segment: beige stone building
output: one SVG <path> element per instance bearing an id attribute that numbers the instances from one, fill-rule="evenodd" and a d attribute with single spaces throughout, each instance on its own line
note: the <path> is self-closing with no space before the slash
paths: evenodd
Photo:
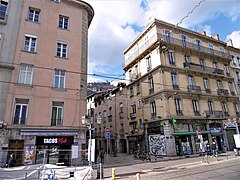
<path id="1" fill-rule="evenodd" d="M 127 86 L 128 92 L 128 113 L 129 125 L 131 134 L 128 135 L 129 151 L 131 153 L 139 149 L 146 150 L 153 155 L 165 155 L 170 156 L 200 153 L 205 150 L 205 146 L 207 142 L 217 141 L 219 151 L 225 151 L 227 147 L 230 150 L 228 135 L 225 128 L 231 128 L 226 125 L 229 119 L 236 119 L 239 124 L 238 118 L 239 112 L 239 102 L 235 86 L 234 75 L 230 64 L 231 58 L 225 43 L 220 40 L 218 34 L 212 37 L 208 37 L 205 32 L 199 33 L 186 29 L 155 19 L 145 29 L 124 52 L 125 60 L 124 70 L 126 74 L 128 82 Z M 231 127 L 235 133 L 236 127 Z"/>
<path id="2" fill-rule="evenodd" d="M 91 105 L 87 106 L 93 110 L 89 110 L 89 114 L 93 119 L 93 137 L 96 141 L 96 148 L 98 149 L 103 148 L 106 152 L 111 153 L 126 153 L 128 148 L 127 137 L 128 133 L 127 108 L 127 93 L 125 87 L 124 89 L 125 84 L 120 83 L 119 86 L 111 90 L 96 93 L 88 97 L 88 104 L 93 104 Z M 101 117 L 101 122 L 99 125 L 97 122 L 97 117 Z M 109 138 L 106 139 L 105 132 L 109 132 L 110 134 Z"/>
<path id="3" fill-rule="evenodd" d="M 46 163 L 56 164 L 63 161 L 65 165 L 75 164 L 79 164 L 81 159 L 81 150 L 85 145 L 85 128 L 81 123 L 80 117 L 84 115 L 86 110 L 87 86 L 87 76 L 88 30 L 94 15 L 94 10 L 88 3 L 78 0 L 40 0 L 34 1 L 16 0 L 4 0 L 5 11 L 3 16 L 1 11 L 1 16 L 6 18 L 0 21 L 0 32 L 4 38 L 1 38 L 1 43 L 7 51 L 1 51 L 1 61 L 9 66 L 1 66 L 0 73 L 4 73 L 8 67 L 12 67 L 8 71 L 9 76 L 5 76 L 8 86 L 4 90 L 1 81 L 0 86 L 1 96 L 5 95 L 5 101 L 1 99 L 1 106 L 4 116 L 1 115 L 3 126 L 0 131 L 1 141 L 1 153 L 2 163 L 6 162 L 7 153 L 13 152 L 18 165 L 23 164 L 27 164 L 42 163 L 44 150 L 48 150 L 49 152 L 46 157 Z M 9 50 L 13 56 L 6 56 Z M 72 147 L 76 152 L 72 153 Z M 9 31 L 14 33 L 5 33 Z M 14 30 L 12 28 L 15 23 Z"/>

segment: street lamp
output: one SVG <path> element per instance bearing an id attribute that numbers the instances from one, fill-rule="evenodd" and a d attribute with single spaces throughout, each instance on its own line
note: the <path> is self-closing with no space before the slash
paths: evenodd
<path id="1" fill-rule="evenodd" d="M 89 132 L 89 166 L 93 167 L 92 166 L 92 161 L 91 157 L 92 153 L 91 151 L 92 147 L 92 135 L 91 133 L 92 129 L 91 125 L 92 127 L 92 118 L 88 116 L 82 116 L 81 120 L 83 125 L 84 125 L 88 128 Z"/>
<path id="2" fill-rule="evenodd" d="M 100 178 L 100 180 L 104 179 L 103 178 L 103 167 L 101 162 L 100 160 L 99 169 L 97 169 L 97 178 Z M 102 122 L 102 118 L 99 114 L 97 117 L 97 123 L 99 126 Z"/>

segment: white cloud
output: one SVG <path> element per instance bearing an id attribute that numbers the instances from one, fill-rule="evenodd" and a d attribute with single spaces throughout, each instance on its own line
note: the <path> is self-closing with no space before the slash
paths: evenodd
<path id="1" fill-rule="evenodd" d="M 240 29 L 239 31 L 235 31 L 233 32 L 229 35 L 228 35 L 226 40 L 230 39 L 228 38 L 232 39 L 233 45 L 234 47 L 239 48 L 240 48 Z"/>
<path id="2" fill-rule="evenodd" d="M 149 23 L 151 19 L 155 18 L 175 24 L 179 22 L 183 17 L 187 15 L 200 0 L 142 0 L 118 0 L 85 0 L 94 7 L 95 14 L 89 30 L 89 58 L 90 66 L 89 70 L 96 73 L 101 73 L 104 71 L 109 71 L 117 67 L 124 62 L 123 52 L 136 37 L 144 27 Z M 212 20 L 222 14 L 232 19 L 232 21 L 236 21 L 240 15 L 239 11 L 240 1 L 238 0 L 205 0 L 205 1 L 184 19 L 180 26 L 194 29 L 196 26 L 198 31 L 205 30 L 210 35 L 213 33 L 210 25 L 204 25 L 204 22 Z M 100 69 L 104 67 L 104 70 Z M 123 72 L 120 69 L 119 72 Z"/>

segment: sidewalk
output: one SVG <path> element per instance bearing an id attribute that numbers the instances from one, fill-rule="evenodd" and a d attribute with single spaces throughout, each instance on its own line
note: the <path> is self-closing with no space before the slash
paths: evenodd
<path id="1" fill-rule="evenodd" d="M 179 167 L 194 166 L 198 166 L 202 164 L 203 157 L 202 156 L 198 154 L 186 156 L 167 157 L 163 157 L 159 158 L 151 157 L 152 161 L 148 161 L 136 160 L 133 159 L 133 155 L 125 154 L 117 154 L 117 157 L 111 157 L 105 158 L 104 171 L 104 175 L 105 179 L 111 179 L 112 168 L 116 168 L 116 176 L 118 176 L 118 180 L 121 176 L 127 176 L 136 175 L 136 173 L 147 173 L 148 171 L 152 171 L 162 169 L 178 169 Z M 218 160 L 215 158 L 208 157 L 208 161 L 210 164 L 213 163 L 220 162 L 224 160 L 230 159 L 235 157 L 234 152 L 230 151 L 225 153 L 220 154 Z M 95 165 L 93 174 L 94 180 L 97 176 L 97 172 L 96 167 Z M 207 161 L 206 157 L 204 157 L 205 159 L 203 160 Z"/>

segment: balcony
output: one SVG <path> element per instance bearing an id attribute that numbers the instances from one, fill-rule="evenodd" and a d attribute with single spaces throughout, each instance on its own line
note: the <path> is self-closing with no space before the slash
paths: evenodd
<path id="1" fill-rule="evenodd" d="M 211 91 L 210 89 L 209 89 L 205 89 L 206 93 L 209 93 L 210 95 Z"/>
<path id="2" fill-rule="evenodd" d="M 194 115 L 197 116 L 201 116 L 200 111 L 194 111 Z"/>
<path id="3" fill-rule="evenodd" d="M 228 90 L 222 89 L 217 89 L 217 94 L 220 95 L 227 96 L 228 94 Z"/>
<path id="4" fill-rule="evenodd" d="M 152 89 L 149 89 L 149 94 L 153 94 L 154 92 L 154 88 L 150 88 Z"/>
<path id="5" fill-rule="evenodd" d="M 191 62 L 185 62 L 184 61 L 183 66 L 186 69 L 190 69 L 202 72 L 211 73 L 213 74 L 224 75 L 224 71 L 222 69 L 209 67 L 201 65 L 202 64 L 199 64 Z"/>
<path id="6" fill-rule="evenodd" d="M 188 87 L 188 92 L 193 93 L 201 93 L 201 87 L 200 86 L 190 85 Z"/>
<path id="7" fill-rule="evenodd" d="M 183 115 L 183 114 L 182 110 L 178 109 L 176 111 L 177 116 L 178 115 Z"/>
<path id="8" fill-rule="evenodd" d="M 207 117 L 209 117 L 218 118 L 223 117 L 223 111 L 218 111 L 214 110 L 208 111 L 210 110 L 206 111 L 205 112 Z"/>
<path id="9" fill-rule="evenodd" d="M 136 113 L 130 113 L 130 117 L 131 119 L 135 119 L 136 117 Z"/>
<path id="10" fill-rule="evenodd" d="M 124 113 L 123 112 L 119 112 L 119 118 L 122 119 L 124 118 Z"/>
<path id="11" fill-rule="evenodd" d="M 173 84 L 173 89 L 175 90 L 179 90 L 179 85 L 175 84 Z"/>
<path id="12" fill-rule="evenodd" d="M 236 96 L 236 95 L 235 91 L 231 91 L 231 95 Z"/>

